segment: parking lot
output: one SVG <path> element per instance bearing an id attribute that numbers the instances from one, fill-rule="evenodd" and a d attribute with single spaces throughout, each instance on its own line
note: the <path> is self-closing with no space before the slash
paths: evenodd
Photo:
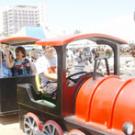
<path id="1" fill-rule="evenodd" d="M 20 129 L 19 127 L 19 123 L 18 116 L 7 116 L 9 117 L 5 116 L 7 117 L 0 117 L 0 135 L 23 135 L 23 134 Z"/>

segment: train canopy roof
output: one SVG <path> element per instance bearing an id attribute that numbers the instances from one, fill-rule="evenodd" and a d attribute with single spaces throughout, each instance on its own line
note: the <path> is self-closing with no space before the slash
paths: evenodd
<path id="1" fill-rule="evenodd" d="M 44 46 L 63 46 L 74 41 L 85 39 L 88 39 L 97 43 L 98 44 L 110 44 L 108 43 L 112 44 L 110 43 L 115 44 L 129 44 L 126 41 L 116 37 L 109 35 L 96 33 L 92 33 L 90 34 L 83 34 L 75 35 L 64 37 L 57 39 L 50 39 L 43 41 L 41 40 L 36 42 L 36 44 Z"/>
<path id="2" fill-rule="evenodd" d="M 13 46 L 22 45 L 35 44 L 35 42 L 39 40 L 38 38 L 28 37 L 10 37 L 2 40 L 0 40 L 0 44 L 13 45 Z"/>

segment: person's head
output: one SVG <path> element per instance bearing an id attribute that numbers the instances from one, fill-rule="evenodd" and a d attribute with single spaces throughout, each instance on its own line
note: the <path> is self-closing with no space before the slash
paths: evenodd
<path id="1" fill-rule="evenodd" d="M 36 49 L 32 49 L 30 52 L 30 54 L 29 54 L 32 59 L 35 60 L 38 58 L 38 51 L 37 53 Z"/>
<path id="2" fill-rule="evenodd" d="M 54 47 L 48 46 L 44 47 L 43 48 L 44 52 L 47 57 L 53 57 L 55 54 L 56 53 Z"/>
<path id="3" fill-rule="evenodd" d="M 16 55 L 16 59 L 19 59 L 20 60 L 26 57 L 26 52 L 24 48 L 25 47 L 18 46 L 20 47 L 17 47 L 15 51 Z"/>

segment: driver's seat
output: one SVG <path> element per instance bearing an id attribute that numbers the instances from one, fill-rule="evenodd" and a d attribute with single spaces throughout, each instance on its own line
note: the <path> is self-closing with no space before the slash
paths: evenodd
<path id="1" fill-rule="evenodd" d="M 35 77 L 35 83 L 37 91 L 42 92 L 43 90 L 41 87 L 39 74 L 36 74 Z"/>
<path id="2" fill-rule="evenodd" d="M 18 84 L 17 87 L 17 91 L 18 103 L 29 104 L 33 103 L 34 104 L 36 105 L 47 106 L 50 108 L 55 108 L 56 106 L 56 105 L 44 99 L 43 100 L 41 94 L 36 91 L 32 85 L 27 83 L 28 84 Z M 25 101 L 24 99 L 25 97 Z"/>

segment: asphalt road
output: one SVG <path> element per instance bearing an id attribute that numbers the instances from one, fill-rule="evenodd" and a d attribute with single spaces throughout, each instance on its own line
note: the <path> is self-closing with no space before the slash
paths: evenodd
<path id="1" fill-rule="evenodd" d="M 19 127 L 19 121 L 18 116 L 8 116 L 4 117 L 0 117 L 0 135 L 23 135 L 23 134 Z"/>

